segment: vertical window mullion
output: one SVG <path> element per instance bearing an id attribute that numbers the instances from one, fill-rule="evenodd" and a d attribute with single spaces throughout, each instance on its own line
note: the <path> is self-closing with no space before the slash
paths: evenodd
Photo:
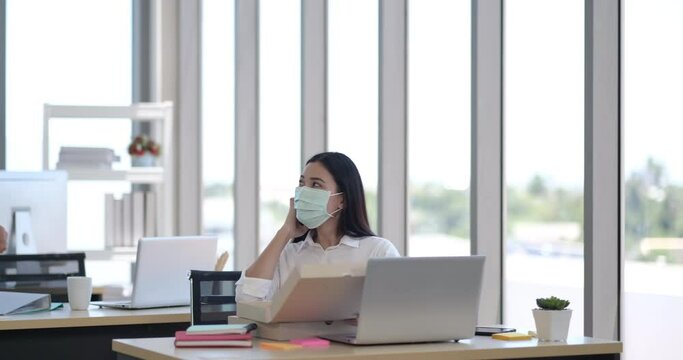
<path id="1" fill-rule="evenodd" d="M 473 11 L 472 30 L 473 42 L 472 61 L 472 133 L 471 208 L 470 212 L 471 226 L 471 244 L 472 254 L 486 256 L 482 293 L 478 319 L 479 323 L 500 323 L 502 318 L 502 274 L 503 264 L 502 251 L 504 202 L 503 195 L 504 174 L 503 169 L 503 130 L 502 107 L 503 103 L 502 90 L 503 81 L 502 64 L 502 29 L 503 9 L 501 0 L 473 0 L 472 7 Z"/>
<path id="2" fill-rule="evenodd" d="M 301 69 L 302 83 L 302 109 L 301 164 L 303 165 L 310 157 L 327 149 L 327 19 L 327 0 L 302 0 L 302 13 L 301 17 L 302 27 L 302 65 Z"/>
<path id="3" fill-rule="evenodd" d="M 586 66 L 585 169 L 584 244 L 585 248 L 584 291 L 584 335 L 615 340 L 620 339 L 620 301 L 622 292 L 621 279 L 622 272 L 620 239 L 623 232 L 622 185 L 622 167 L 620 93 L 620 23 L 621 9 L 619 0 L 586 1 Z"/>
<path id="4" fill-rule="evenodd" d="M 236 0 L 235 83 L 235 179 L 234 186 L 235 214 L 234 228 L 235 232 L 235 269 L 240 270 L 246 269 L 256 258 L 258 249 L 259 188 L 258 179 L 259 160 L 258 117 L 258 1 L 248 0 Z"/>
<path id="5" fill-rule="evenodd" d="M 407 60 L 407 0 L 380 0 L 379 6 L 379 43 L 380 49 L 379 60 L 379 155 L 378 216 L 379 234 L 392 241 L 401 254 L 406 254 L 407 230 L 406 222 L 407 218 Z"/>
<path id="6" fill-rule="evenodd" d="M 200 87 L 201 74 L 200 69 L 201 57 L 200 53 L 201 33 L 200 29 L 201 15 L 201 4 L 197 1 L 180 1 L 179 6 L 179 32 L 178 101 L 177 105 L 178 121 L 178 141 L 177 157 L 178 161 L 178 174 L 183 174 L 177 178 L 178 190 L 177 208 L 180 212 L 178 218 L 178 235 L 190 235 L 200 233 L 201 225 L 201 198 L 202 194 L 201 165 L 201 139 L 200 122 L 196 120 L 201 118 L 200 105 Z"/>

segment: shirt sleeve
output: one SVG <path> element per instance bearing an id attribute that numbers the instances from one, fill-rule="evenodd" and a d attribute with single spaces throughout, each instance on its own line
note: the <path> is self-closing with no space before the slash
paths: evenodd
<path id="1" fill-rule="evenodd" d="M 279 287 L 280 281 L 280 271 L 278 266 L 275 271 L 274 276 L 272 280 L 252 277 L 247 277 L 243 271 L 240 278 L 237 282 L 235 291 L 236 297 L 236 302 L 243 302 L 256 301 L 271 300 L 274 294 Z"/>
<path id="2" fill-rule="evenodd" d="M 374 250 L 372 252 L 370 257 L 400 257 L 400 254 L 394 245 L 388 240 L 382 238 L 382 241 L 378 243 Z"/>

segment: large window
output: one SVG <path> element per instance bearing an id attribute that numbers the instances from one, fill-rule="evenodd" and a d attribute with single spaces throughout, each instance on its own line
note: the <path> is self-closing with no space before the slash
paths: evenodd
<path id="1" fill-rule="evenodd" d="M 259 129 L 260 181 L 260 232 L 259 250 L 264 249 L 285 220 L 289 207 L 289 199 L 294 196 L 294 191 L 301 173 L 300 161 L 301 153 L 301 110 L 300 41 L 301 37 L 300 0 L 261 0 L 259 7 L 260 14 L 259 53 L 259 109 L 260 125 Z"/>
<path id="2" fill-rule="evenodd" d="M 471 3 L 467 1 L 435 0 L 409 1 L 409 80 L 409 222 L 408 256 L 421 256 L 468 255 L 470 251 L 469 244 L 469 218 L 471 70 Z"/>
<path id="3" fill-rule="evenodd" d="M 234 237 L 233 233 L 234 209 L 233 185 L 234 179 L 234 1 L 202 0 L 202 100 L 201 104 L 202 122 L 202 152 L 203 162 L 202 171 L 204 192 L 203 197 L 203 231 L 208 234 L 219 235 L 219 249 L 228 251 L 234 255 Z M 230 256 L 226 269 L 234 267 L 234 256 Z"/>
<path id="4" fill-rule="evenodd" d="M 37 171 L 42 169 L 42 146 L 43 104 L 96 105 L 124 105 L 130 103 L 132 94 L 132 25 L 132 2 L 113 0 L 65 0 L 61 1 L 39 0 L 8 0 L 6 4 L 6 81 L 7 169 L 13 171 Z M 67 244 L 68 249 L 102 249 L 104 245 L 104 192 L 120 193 L 130 191 L 130 184 L 121 182 L 79 182 L 70 182 L 68 189 Z M 111 120 L 70 119 L 51 122 L 50 142 L 53 147 L 50 158 L 56 159 L 59 146 L 101 146 L 113 148 L 126 161 L 124 148 L 130 139 L 131 121 Z M 102 282 L 108 279 L 97 279 Z"/>
<path id="5" fill-rule="evenodd" d="M 329 150 L 345 153 L 352 159 L 358 168 L 363 181 L 371 226 L 377 232 L 378 138 L 378 2 L 365 0 L 329 0 L 328 11 L 328 93 Z"/>
<path id="6" fill-rule="evenodd" d="M 625 294 L 623 316 L 624 359 L 680 359 L 681 330 L 677 327 L 683 320 L 683 286 L 681 282 L 683 275 L 683 163 L 679 160 L 683 148 L 680 140 L 683 128 L 680 120 L 683 76 L 683 45 L 680 41 L 683 31 L 680 15 L 683 11 L 683 2 L 674 0 L 639 1 L 627 0 L 624 7 L 625 29 L 623 57 L 624 68 L 625 188 Z"/>
<path id="7" fill-rule="evenodd" d="M 8 0 L 7 5 L 6 71 L 7 165 L 8 170 L 40 170 L 42 166 L 42 132 L 43 104 L 118 105 L 130 103 L 132 91 L 131 72 L 131 3 L 114 0 L 65 0 L 56 2 L 48 0 Z M 71 131 L 65 131 L 61 140 L 65 142 L 79 141 L 85 137 L 96 143 L 112 136 L 111 129 L 117 134 L 127 131 L 126 142 L 130 134 L 130 124 L 119 122 L 103 131 L 88 131 L 86 136 L 80 129 L 84 122 L 70 122 Z"/>
<path id="8" fill-rule="evenodd" d="M 506 208 L 504 288 L 504 323 L 530 329 L 535 328 L 530 309 L 535 307 L 535 298 L 553 295 L 570 299 L 573 312 L 569 335 L 583 335 L 583 234 L 584 74 L 584 2 L 572 0 L 551 1 L 539 0 L 514 0 L 505 3 L 505 67 L 504 110 L 505 130 Z M 562 270 L 548 271 L 552 268 Z"/>

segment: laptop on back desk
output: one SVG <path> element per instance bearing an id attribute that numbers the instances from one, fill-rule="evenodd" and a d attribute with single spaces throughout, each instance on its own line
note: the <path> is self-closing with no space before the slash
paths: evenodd
<path id="1" fill-rule="evenodd" d="M 190 305 L 190 285 L 187 277 L 189 270 L 213 270 L 217 252 L 217 238 L 212 236 L 189 236 L 187 237 L 167 237 L 145 238 L 140 239 L 138 243 L 135 274 L 131 299 L 123 301 L 96 301 L 91 304 L 100 306 L 127 309 L 138 309 Z"/>
<path id="2" fill-rule="evenodd" d="M 357 330 L 357 334 L 326 335 L 321 337 L 336 341 L 357 345 L 443 341 L 456 340 L 473 337 L 476 327 L 481 289 L 484 260 L 484 256 L 465 256 L 461 257 L 431 257 L 373 258 L 368 261 L 360 307 Z"/>

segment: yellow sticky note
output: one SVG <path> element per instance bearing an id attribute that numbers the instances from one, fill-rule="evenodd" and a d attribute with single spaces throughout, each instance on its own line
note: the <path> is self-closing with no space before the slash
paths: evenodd
<path id="1" fill-rule="evenodd" d="M 529 340 L 533 338 L 529 335 L 521 333 L 513 332 L 509 332 L 507 333 L 501 333 L 493 334 L 492 337 L 493 339 L 504 340 Z"/>
<path id="2" fill-rule="evenodd" d="M 303 348 L 303 346 L 296 344 L 287 343 L 265 342 L 261 342 L 260 344 L 260 348 L 268 350 L 291 350 Z"/>

